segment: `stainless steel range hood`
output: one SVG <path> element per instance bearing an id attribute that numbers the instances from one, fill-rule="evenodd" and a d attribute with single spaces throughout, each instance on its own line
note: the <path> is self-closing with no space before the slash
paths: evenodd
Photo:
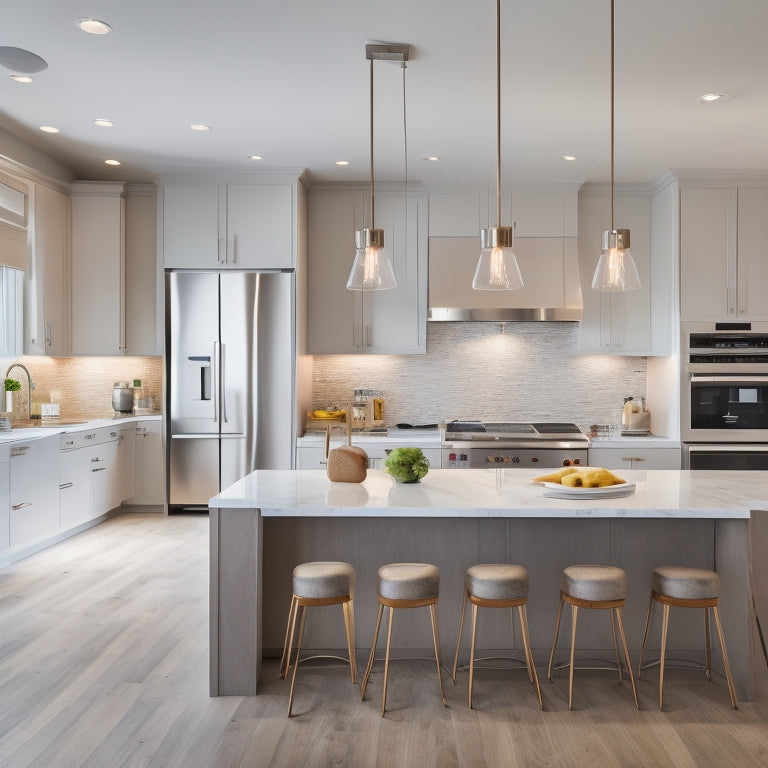
<path id="1" fill-rule="evenodd" d="M 493 322 L 580 321 L 582 317 L 582 296 L 579 278 L 577 238 L 516 238 L 515 251 L 525 285 L 522 289 L 513 291 L 480 291 L 472 289 L 471 284 L 479 253 L 479 238 L 457 237 L 432 237 L 429 241 L 429 285 L 428 320 L 435 322 Z"/>

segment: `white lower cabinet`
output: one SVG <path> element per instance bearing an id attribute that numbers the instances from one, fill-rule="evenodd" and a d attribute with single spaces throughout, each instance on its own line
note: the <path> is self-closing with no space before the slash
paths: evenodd
<path id="1" fill-rule="evenodd" d="M 118 488 L 119 503 L 133 497 L 136 493 L 136 441 L 137 427 L 133 423 L 118 430 L 117 465 L 116 471 Z"/>
<path id="2" fill-rule="evenodd" d="M 83 523 L 90 519 L 91 499 L 91 477 L 89 461 L 89 457 L 85 448 L 70 450 L 63 449 L 60 455 L 59 516 L 59 525 L 61 529 L 67 529 Z"/>
<path id="3" fill-rule="evenodd" d="M 613 470 L 618 469 L 648 470 L 655 469 L 672 469 L 679 470 L 681 466 L 681 448 L 661 447 L 646 448 L 616 447 L 590 447 L 588 451 L 588 462 L 590 466 L 602 467 Z"/>
<path id="4" fill-rule="evenodd" d="M 158 421 L 154 422 L 146 421 L 137 423 L 135 430 L 135 495 L 129 498 L 129 503 L 135 505 L 163 505 L 165 497 L 165 467 L 163 459 L 162 436 L 162 424 Z"/>
<path id="5" fill-rule="evenodd" d="M 91 518 L 97 517 L 120 505 L 122 500 L 120 494 L 121 487 L 117 462 L 119 441 L 115 430 L 115 439 L 107 441 L 87 449 L 90 456 L 91 486 Z"/>
<path id="6" fill-rule="evenodd" d="M 9 546 L 13 547 L 42 538 L 56 531 L 59 524 L 59 487 L 58 436 L 54 435 L 46 438 L 13 442 L 10 447 Z"/>
<path id="7" fill-rule="evenodd" d="M 0 445 L 0 553 L 9 547 L 9 501 L 10 479 L 10 454 L 8 446 Z"/>

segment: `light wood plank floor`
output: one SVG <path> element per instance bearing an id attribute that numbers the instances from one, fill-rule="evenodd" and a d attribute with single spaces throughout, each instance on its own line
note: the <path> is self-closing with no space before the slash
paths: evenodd
<path id="1" fill-rule="evenodd" d="M 742 704 L 739 711 L 731 710 L 723 681 L 707 682 L 701 672 L 670 670 L 665 699 L 668 711 L 657 711 L 656 671 L 647 672 L 639 683 L 642 711 L 635 711 L 627 685 L 620 686 L 613 673 L 578 671 L 573 712 L 567 711 L 567 674 L 561 671 L 553 684 L 542 683 L 546 711 L 540 712 L 524 671 L 477 671 L 474 711 L 466 709 L 467 672 L 460 673 L 457 687 L 444 678 L 450 707 L 440 706 L 433 663 L 401 660 L 391 669 L 387 717 L 380 718 L 381 664 L 373 671 L 365 703 L 342 665 L 305 666 L 300 670 L 292 720 L 285 717 L 289 684 L 277 678 L 277 661 L 265 662 L 263 694 L 253 698 L 208 698 L 208 517 L 200 515 L 174 516 L 130 512 L 0 571 L 0 768 L 123 768 L 327 767 L 482 768 L 493 766 L 592 766 L 756 767 L 768 765 L 768 702 Z M 366 652 L 360 650 L 361 673 Z"/>

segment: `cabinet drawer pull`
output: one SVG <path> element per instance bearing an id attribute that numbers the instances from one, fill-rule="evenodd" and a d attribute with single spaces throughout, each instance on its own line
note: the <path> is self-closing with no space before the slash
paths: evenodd
<path id="1" fill-rule="evenodd" d="M 84 435 L 84 439 L 89 440 L 90 440 L 94 439 L 95 435 L 94 433 L 90 433 L 92 434 L 88 434 Z"/>
<path id="2" fill-rule="evenodd" d="M 72 482 L 66 482 L 59 485 L 59 490 L 62 490 L 73 487 L 74 483 Z"/>
<path id="3" fill-rule="evenodd" d="M 14 505 L 11 506 L 12 510 L 18 510 L 32 505 L 32 503 L 30 502 L 24 502 Z"/>
<path id="4" fill-rule="evenodd" d="M 621 461 L 637 462 L 641 462 L 647 460 L 643 457 L 625 457 L 621 459 L 623 460 Z"/>
<path id="5" fill-rule="evenodd" d="M 103 459 L 99 457 L 95 457 L 90 460 L 92 464 L 93 463 L 98 463 L 102 461 L 103 461 Z"/>
<path id="6" fill-rule="evenodd" d="M 11 457 L 22 456 L 26 454 L 32 447 L 28 445 L 22 445 L 20 446 L 12 446 L 10 453 Z"/>
<path id="7" fill-rule="evenodd" d="M 115 439 L 118 435 L 117 431 L 113 431 L 109 433 L 110 437 L 115 437 Z"/>
<path id="8" fill-rule="evenodd" d="M 92 472 L 105 471 L 106 469 L 106 467 L 98 467 L 92 469 Z"/>

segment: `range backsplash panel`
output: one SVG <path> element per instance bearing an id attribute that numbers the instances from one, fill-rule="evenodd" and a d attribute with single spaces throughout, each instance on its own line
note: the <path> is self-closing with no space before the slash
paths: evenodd
<path id="1" fill-rule="evenodd" d="M 355 388 L 382 390 L 387 424 L 447 422 L 456 418 L 519 421 L 574 421 L 585 431 L 593 424 L 619 424 L 624 396 L 646 397 L 646 358 L 634 357 L 583 355 L 578 352 L 579 324 L 567 322 L 559 323 L 445 323 L 427 323 L 427 355 L 318 355 L 313 358 L 313 407 L 350 405 Z"/>

